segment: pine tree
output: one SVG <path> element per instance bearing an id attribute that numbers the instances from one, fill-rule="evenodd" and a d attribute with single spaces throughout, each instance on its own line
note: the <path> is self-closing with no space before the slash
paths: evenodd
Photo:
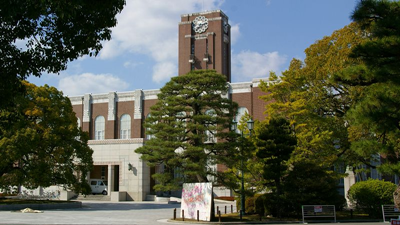
<path id="1" fill-rule="evenodd" d="M 154 188 L 165 191 L 177 189 L 182 182 L 208 182 L 208 177 L 216 175 L 210 166 L 218 163 L 227 164 L 235 158 L 236 150 L 232 141 L 235 134 L 229 130 L 232 119 L 236 113 L 237 105 L 228 98 L 228 84 L 225 77 L 212 70 L 203 70 L 199 71 L 193 71 L 185 75 L 172 78 L 160 91 L 157 103 L 151 107 L 151 115 L 146 120 L 144 125 L 147 130 L 147 135 L 152 137 L 143 147 L 139 148 L 134 152 L 142 154 L 141 159 L 147 162 L 148 166 L 161 166 L 165 170 L 152 176 L 159 182 Z"/>

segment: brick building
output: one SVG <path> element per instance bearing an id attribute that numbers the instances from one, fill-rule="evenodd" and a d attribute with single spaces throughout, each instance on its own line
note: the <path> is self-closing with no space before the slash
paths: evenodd
<path id="1" fill-rule="evenodd" d="M 90 138 L 89 145 L 93 150 L 94 169 L 88 174 L 89 178 L 103 179 L 108 181 L 108 193 L 115 191 L 127 192 L 127 200 L 143 201 L 152 190 L 154 183 L 151 176 L 155 171 L 140 160 L 140 155 L 133 152 L 144 144 L 147 138 L 143 127 L 144 119 L 150 114 L 150 107 L 156 103 L 159 90 L 135 90 L 127 92 L 113 92 L 102 94 L 87 94 L 70 98 L 79 123 L 83 130 L 89 132 Z M 221 10 L 181 15 L 179 26 L 179 75 L 183 75 L 192 70 L 203 69 L 214 69 L 219 73 L 225 75 L 230 86 L 229 97 L 239 104 L 239 113 L 242 114 L 247 111 L 256 120 L 264 120 L 265 102 L 258 98 L 264 94 L 259 88 L 259 79 L 241 83 L 230 83 L 231 79 L 231 41 L 229 19 Z"/>

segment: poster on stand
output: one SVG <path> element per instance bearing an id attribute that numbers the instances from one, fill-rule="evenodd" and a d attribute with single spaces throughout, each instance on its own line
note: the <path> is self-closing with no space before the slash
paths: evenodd
<path id="1" fill-rule="evenodd" d="M 212 200 L 213 190 L 212 183 L 184 183 L 182 191 L 181 212 L 181 218 L 183 209 L 185 218 L 192 219 L 197 219 L 197 209 L 199 212 L 199 220 L 206 221 L 210 221 L 211 219 Z"/>

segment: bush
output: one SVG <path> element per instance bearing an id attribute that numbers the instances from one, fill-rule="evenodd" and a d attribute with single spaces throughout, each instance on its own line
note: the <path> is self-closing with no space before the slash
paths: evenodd
<path id="1" fill-rule="evenodd" d="M 274 217 L 279 217 L 288 215 L 286 213 L 288 209 L 288 201 L 281 196 L 278 196 L 274 193 L 267 193 L 258 197 L 255 202 L 255 211 L 256 213 L 264 216 L 271 215 Z"/>
<path id="2" fill-rule="evenodd" d="M 256 213 L 255 208 L 255 202 L 258 196 L 253 196 L 255 197 L 246 197 L 245 202 L 245 208 L 246 214 L 252 214 Z"/>
<path id="3" fill-rule="evenodd" d="M 246 196 L 245 201 L 245 213 L 248 214 L 252 214 L 257 213 L 255 208 L 256 200 L 260 195 L 256 194 L 255 196 Z M 239 210 L 241 206 L 241 201 L 240 194 L 236 199 L 236 205 Z"/>
<path id="4" fill-rule="evenodd" d="M 381 215 L 381 205 L 388 204 L 393 204 L 393 193 L 396 189 L 396 185 L 390 182 L 379 180 L 369 179 L 366 181 L 358 182 L 351 186 L 348 192 L 348 197 L 352 205 L 356 207 L 356 209 L 361 210 L 366 213 L 371 217 L 377 217 Z"/>
<path id="5" fill-rule="evenodd" d="M 344 208 L 346 202 L 344 197 L 339 194 L 337 190 L 337 185 L 339 177 L 333 171 L 310 162 L 296 162 L 293 166 L 292 170 L 290 171 L 284 181 L 284 197 L 287 201 L 287 208 L 284 212 L 299 216 L 301 215 L 301 205 L 334 205 L 338 211 Z"/>
<path id="6" fill-rule="evenodd" d="M 266 194 L 262 195 L 261 195 L 256 198 L 255 203 L 255 212 L 260 215 L 265 216 L 266 216 L 267 212 L 267 210 L 264 205 L 264 202 L 266 202 Z"/>

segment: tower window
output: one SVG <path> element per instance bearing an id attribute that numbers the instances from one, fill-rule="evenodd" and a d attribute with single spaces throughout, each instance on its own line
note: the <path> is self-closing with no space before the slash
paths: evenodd
<path id="1" fill-rule="evenodd" d="M 195 56 L 194 58 L 195 50 L 195 46 L 193 42 L 191 45 L 191 53 L 189 61 L 191 64 L 191 70 L 195 70 L 195 64 L 194 66 L 195 60 Z"/>

